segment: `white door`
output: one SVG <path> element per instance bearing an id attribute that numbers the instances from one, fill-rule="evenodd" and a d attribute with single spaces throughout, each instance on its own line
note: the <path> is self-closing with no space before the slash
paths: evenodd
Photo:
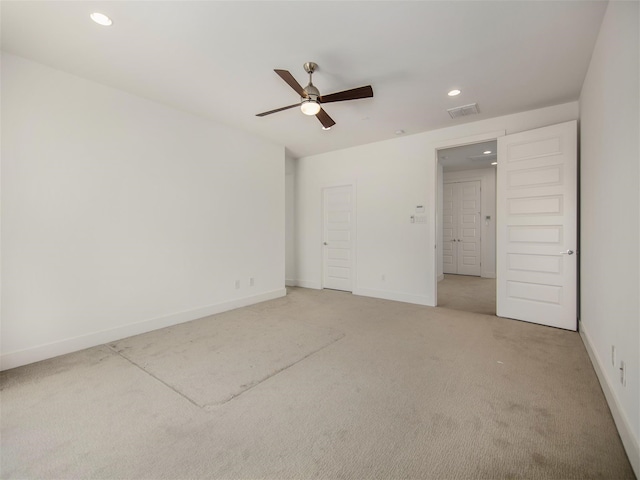
<path id="1" fill-rule="evenodd" d="M 456 194 L 457 190 L 454 183 L 447 183 L 443 185 L 443 240 L 442 244 L 443 258 L 443 273 L 448 274 L 457 273 L 457 267 L 458 263 L 457 256 L 457 238 L 458 233 L 457 224 L 457 201 Z"/>
<path id="2" fill-rule="evenodd" d="M 468 182 L 448 183 L 444 184 L 443 189 L 443 273 L 481 276 L 481 256 L 480 247 L 481 235 L 480 222 L 481 208 L 480 181 L 466 181 Z"/>
<path id="3" fill-rule="evenodd" d="M 352 291 L 353 249 L 354 226 L 353 195 L 353 186 L 328 187 L 323 190 L 323 288 L 347 291 Z"/>
<path id="4" fill-rule="evenodd" d="M 481 203 L 480 181 L 458 182 L 459 197 L 458 239 L 458 274 L 480 276 L 481 274 L 481 256 L 480 247 L 481 231 L 480 224 L 481 208 L 480 201 Z"/>
<path id="5" fill-rule="evenodd" d="M 497 207 L 497 315 L 575 331 L 577 327 L 576 305 L 577 293 L 577 121 L 560 124 L 498 138 Z"/>

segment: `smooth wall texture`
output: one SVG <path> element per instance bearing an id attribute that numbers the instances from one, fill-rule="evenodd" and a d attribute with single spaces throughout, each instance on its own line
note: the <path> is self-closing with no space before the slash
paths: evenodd
<path id="1" fill-rule="evenodd" d="M 2 54 L 2 367 L 7 368 L 273 297 L 284 295 L 284 209 L 285 148 L 198 117 L 10 55 Z"/>
<path id="2" fill-rule="evenodd" d="M 437 168 L 436 149 L 476 141 L 472 137 L 498 131 L 512 133 L 577 119 L 578 113 L 577 101 L 542 109 L 470 123 L 299 159 L 296 172 L 297 285 L 313 288 L 322 288 L 322 187 L 354 183 L 356 187 L 357 224 L 356 229 L 356 263 L 353 293 L 426 305 L 435 305 L 435 288 L 438 263 L 436 249 Z M 411 223 L 410 218 L 419 204 L 425 206 L 426 224 Z"/>
<path id="3" fill-rule="evenodd" d="M 639 392 L 640 376 L 640 315 L 639 296 L 640 224 L 639 169 L 640 149 L 639 6 L 638 2 L 615 1 L 609 3 L 581 94 L 580 103 L 581 147 L 581 329 L 610 405 L 636 474 L 640 474 L 640 396 Z M 627 379 L 625 387 L 620 381 L 620 361 L 625 361 Z M 616 348 L 616 360 L 612 362 L 611 346 Z"/>
<path id="4" fill-rule="evenodd" d="M 285 166 L 285 260 L 285 284 L 295 286 L 296 270 L 296 261 L 295 259 L 296 254 L 295 215 L 296 208 L 295 205 L 295 182 L 296 160 L 287 154 Z"/>

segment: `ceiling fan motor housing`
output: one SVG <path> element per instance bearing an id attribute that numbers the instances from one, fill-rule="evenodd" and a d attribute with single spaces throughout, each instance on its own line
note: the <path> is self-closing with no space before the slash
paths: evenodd
<path id="1" fill-rule="evenodd" d="M 317 101 L 320 96 L 319 90 L 312 84 L 310 83 L 306 86 L 304 90 L 307 95 L 307 97 L 301 97 L 301 100 L 305 100 L 305 98 L 308 98 L 314 100 L 312 101 Z"/>

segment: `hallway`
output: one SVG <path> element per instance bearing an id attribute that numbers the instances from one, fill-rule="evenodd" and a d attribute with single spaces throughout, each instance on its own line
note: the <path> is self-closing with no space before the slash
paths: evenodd
<path id="1" fill-rule="evenodd" d="M 496 314 L 496 278 L 483 278 L 475 276 L 444 274 L 445 279 L 438 282 L 438 300 L 437 305 L 440 307 L 480 314 L 492 315 Z"/>

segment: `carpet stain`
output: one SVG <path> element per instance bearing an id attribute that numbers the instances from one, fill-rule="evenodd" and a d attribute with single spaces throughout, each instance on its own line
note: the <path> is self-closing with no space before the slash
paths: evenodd
<path id="1" fill-rule="evenodd" d="M 452 434 L 460 428 L 459 422 L 453 418 L 439 413 L 431 416 L 431 420 L 428 427 L 429 430 L 432 435 L 438 437 Z"/>
<path id="2" fill-rule="evenodd" d="M 541 466 L 546 466 L 548 463 L 545 456 L 537 452 L 534 452 L 531 456 L 532 459 L 536 465 Z"/>
<path id="3" fill-rule="evenodd" d="M 510 413 L 524 413 L 529 411 L 529 408 L 521 404 L 510 401 L 506 407 L 506 411 Z"/>
<path id="4" fill-rule="evenodd" d="M 509 447 L 512 444 L 506 440 L 499 438 L 494 438 L 493 441 L 493 443 L 496 447 L 503 448 Z"/>

